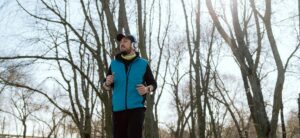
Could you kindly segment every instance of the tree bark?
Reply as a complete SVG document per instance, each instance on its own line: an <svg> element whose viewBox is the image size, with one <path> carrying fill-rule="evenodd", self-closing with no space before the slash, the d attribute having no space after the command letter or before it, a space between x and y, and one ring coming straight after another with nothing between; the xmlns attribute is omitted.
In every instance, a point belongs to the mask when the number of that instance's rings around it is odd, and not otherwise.
<svg viewBox="0 0 300 138"><path fill-rule="evenodd" d="M299 29L298 27L299 30L298 31L300 32L300 0L298 0L298 21L299 19L298 23Z"/></svg>
<svg viewBox="0 0 300 138"><path fill-rule="evenodd" d="M25 117L23 121L22 119L23 131L23 138L24 138L28 137L26 136L27 132L27 126L26 121L27 119Z"/></svg>
<svg viewBox="0 0 300 138"><path fill-rule="evenodd" d="M117 46L115 44L115 36L116 36L118 32L116 27L114 23L113 16L113 15L110 10L109 5L109 0L101 0L102 6L105 14L106 14L105 18L106 16L108 30L109 32L109 36L110 36L109 38L112 45L113 52L112 55L115 55L117 50Z"/></svg>
<svg viewBox="0 0 300 138"><path fill-rule="evenodd" d="M136 0L137 4L137 12L138 16L137 20L138 24L138 31L139 35L137 36L139 36L138 41L138 46L140 50L140 52L142 57L148 60L148 56L146 51L145 34L145 29L143 25L143 21L142 14L143 16L142 7L142 1L140 0Z"/></svg>
<svg viewBox="0 0 300 138"><path fill-rule="evenodd" d="M191 106L191 127L190 138L196 138L195 123L196 125L195 121L196 122L194 115L195 109L194 102L195 104L194 100L193 85L192 70L192 65L190 64L189 71L189 90ZM192 59L190 58L190 63L193 62L191 61Z"/></svg>
<svg viewBox="0 0 300 138"><path fill-rule="evenodd" d="M300 136L300 94L299 92L298 103L298 132Z"/></svg>
<svg viewBox="0 0 300 138"><path fill-rule="evenodd" d="M119 11L118 26L118 33L132 34L130 32L129 24L128 26L127 14L125 6L125 4L124 0L119 0ZM123 33L123 28L126 31L124 32Z"/></svg>
<svg viewBox="0 0 300 138"><path fill-rule="evenodd" d="M277 70L277 78L275 86L274 94L273 99L273 107L272 112L271 127L271 131L270 136L272 137L276 137L276 131L277 129L279 112L282 105L282 94L285 77L285 71L283 65L277 46L273 33L271 21L271 11L272 13L271 6L271 0L266 0L266 10L264 20L265 25L269 41L272 51L274 59L276 64Z"/></svg>
<svg viewBox="0 0 300 138"><path fill-rule="evenodd" d="M281 122L282 128L281 126L282 130L282 138L286 138L286 133L287 135L285 124L285 122L283 110L283 106L282 104L280 112L281 118Z"/></svg>

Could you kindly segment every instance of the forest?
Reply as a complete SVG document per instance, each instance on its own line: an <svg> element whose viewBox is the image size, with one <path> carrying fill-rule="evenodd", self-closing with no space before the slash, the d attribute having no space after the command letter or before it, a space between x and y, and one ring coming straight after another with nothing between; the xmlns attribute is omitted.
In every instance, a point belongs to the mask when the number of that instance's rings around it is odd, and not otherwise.
<svg viewBox="0 0 300 138"><path fill-rule="evenodd" d="M112 138L112 91L103 89L102 85L111 62L119 51L119 42L115 39L118 33L134 35L137 39L136 50L143 58L148 60L158 85L156 91L146 96L146 108L143 132L143 138L269 138L282 137L295 138L300 137L300 18L300 1L283 0L148 0L9 0L0 0L0 138L20 137L31 138Z"/></svg>

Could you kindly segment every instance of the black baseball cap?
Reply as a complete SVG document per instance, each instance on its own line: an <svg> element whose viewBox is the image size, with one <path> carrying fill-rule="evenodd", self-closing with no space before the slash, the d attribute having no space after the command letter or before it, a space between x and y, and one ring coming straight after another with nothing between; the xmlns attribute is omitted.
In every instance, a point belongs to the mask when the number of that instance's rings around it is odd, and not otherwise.
<svg viewBox="0 0 300 138"><path fill-rule="evenodd" d="M132 42L136 42L136 40L134 36L132 35L116 34L118 35L116 37L117 41L121 41L124 37L128 39Z"/></svg>

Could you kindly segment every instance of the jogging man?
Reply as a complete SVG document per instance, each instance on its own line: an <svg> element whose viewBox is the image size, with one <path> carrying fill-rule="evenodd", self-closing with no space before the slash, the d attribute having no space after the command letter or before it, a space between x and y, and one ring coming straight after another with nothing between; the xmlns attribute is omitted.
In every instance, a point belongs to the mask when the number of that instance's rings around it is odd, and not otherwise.
<svg viewBox="0 0 300 138"><path fill-rule="evenodd" d="M142 138L143 123L146 109L144 104L145 102L146 94L147 94L155 90L157 86L156 80L154 80L153 74L148 63L148 61L140 57L138 52L136 52L134 44L136 43L135 37L131 35L118 34L117 39L120 43L119 47L120 53L116 55L115 60L112 60L107 75L105 82L103 83L103 87L107 90L113 89L112 103L113 109L113 132L114 138Z"/></svg>

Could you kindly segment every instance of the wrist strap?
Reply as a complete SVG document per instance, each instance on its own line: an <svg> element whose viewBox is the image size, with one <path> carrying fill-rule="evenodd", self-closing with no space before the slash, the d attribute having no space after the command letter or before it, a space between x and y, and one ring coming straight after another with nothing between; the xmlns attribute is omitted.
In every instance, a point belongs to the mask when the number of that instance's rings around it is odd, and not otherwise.
<svg viewBox="0 0 300 138"><path fill-rule="evenodd" d="M152 86L151 85L147 87L148 93L152 92Z"/></svg>

